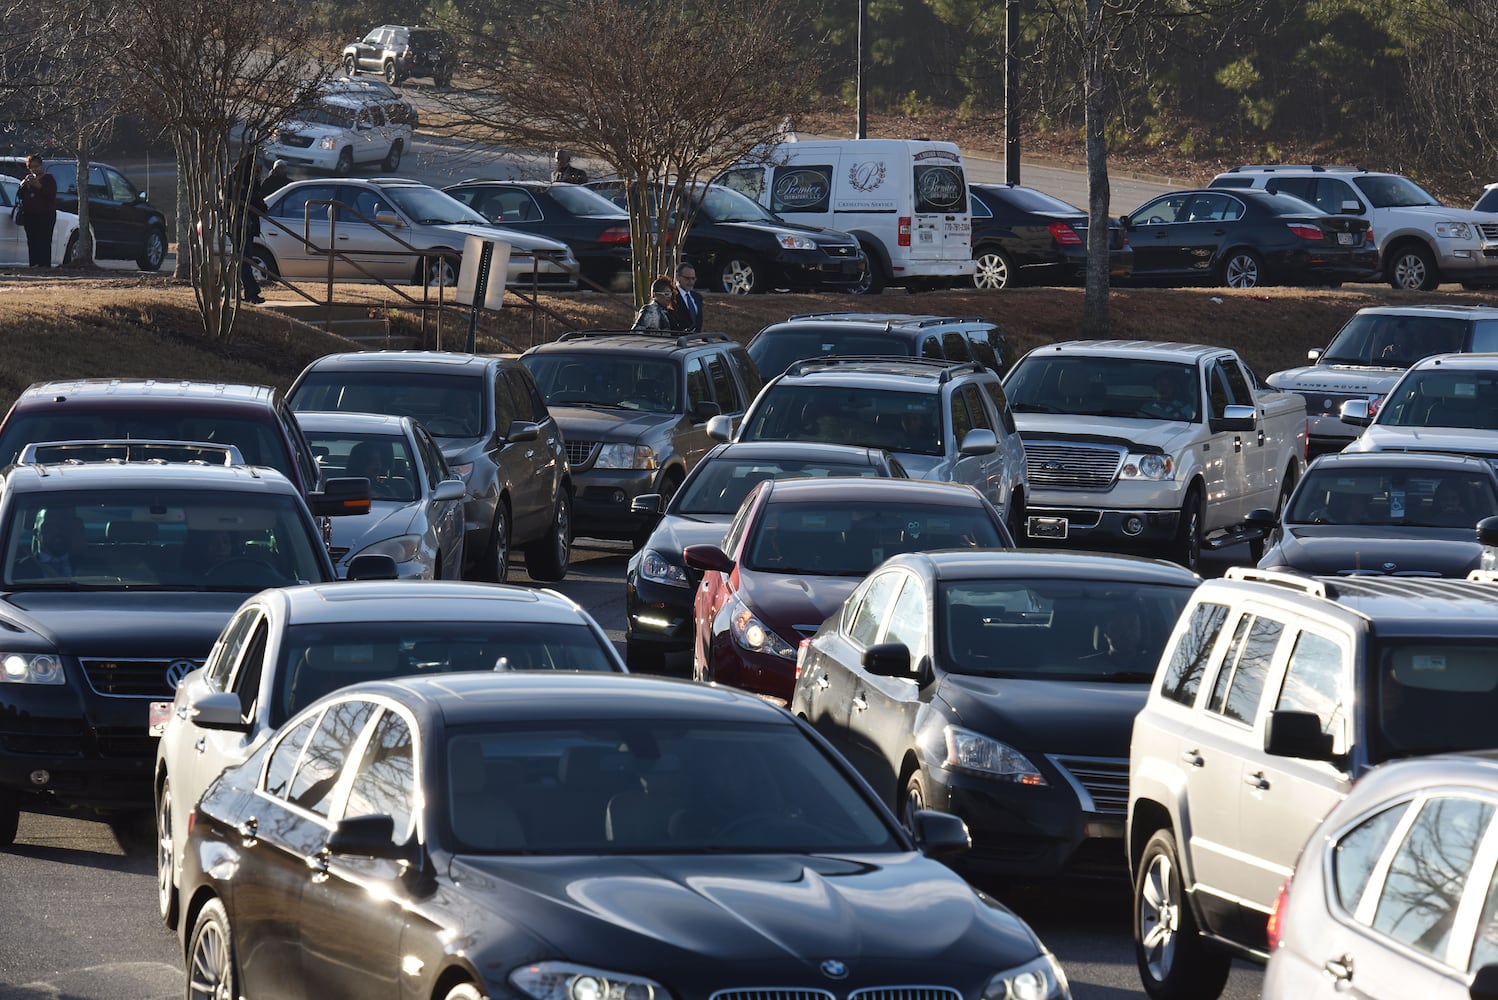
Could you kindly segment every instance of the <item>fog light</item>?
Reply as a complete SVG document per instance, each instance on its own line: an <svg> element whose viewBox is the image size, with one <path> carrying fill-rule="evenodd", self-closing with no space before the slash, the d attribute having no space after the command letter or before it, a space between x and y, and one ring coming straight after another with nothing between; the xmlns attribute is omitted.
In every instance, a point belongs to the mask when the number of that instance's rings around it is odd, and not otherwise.
<svg viewBox="0 0 1498 1000"><path fill-rule="evenodd" d="M611 502L618 504L623 504L626 499L625 492L621 489L614 489L611 495Z"/></svg>
<svg viewBox="0 0 1498 1000"><path fill-rule="evenodd" d="M1139 515L1132 515L1125 518L1123 524L1123 530L1125 534L1132 536L1140 535L1144 528L1144 521Z"/></svg>
<svg viewBox="0 0 1498 1000"><path fill-rule="evenodd" d="M50 783L50 771L39 769L30 773L29 778L32 784L38 786L44 786Z"/></svg>

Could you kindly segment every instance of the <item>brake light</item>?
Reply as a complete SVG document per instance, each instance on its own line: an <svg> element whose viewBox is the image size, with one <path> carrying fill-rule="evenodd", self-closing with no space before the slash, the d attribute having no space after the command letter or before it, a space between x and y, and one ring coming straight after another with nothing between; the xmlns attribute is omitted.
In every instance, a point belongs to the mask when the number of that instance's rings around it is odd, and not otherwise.
<svg viewBox="0 0 1498 1000"><path fill-rule="evenodd" d="M898 229L897 244L903 247L907 247L911 246L911 238L912 222L911 217L898 217Z"/></svg>
<svg viewBox="0 0 1498 1000"><path fill-rule="evenodd" d="M1281 885L1266 923L1266 930L1269 952L1275 951L1283 940L1285 912L1288 904L1288 894L1293 879L1286 879Z"/></svg>
<svg viewBox="0 0 1498 1000"><path fill-rule="evenodd" d="M1374 232L1371 228L1368 228L1366 236L1366 245L1373 246L1376 242Z"/></svg>
<svg viewBox="0 0 1498 1000"><path fill-rule="evenodd" d="M1049 224L1047 228L1056 244L1073 246L1080 245L1084 242L1079 235L1070 225L1060 221Z"/></svg>
<svg viewBox="0 0 1498 1000"><path fill-rule="evenodd" d="M1324 241L1324 234L1320 228L1313 225L1302 223L1287 223L1287 226L1294 235L1306 240L1316 242Z"/></svg>
<svg viewBox="0 0 1498 1000"><path fill-rule="evenodd" d="M628 245L631 241L628 227L611 227L600 234L598 239L601 244L615 244Z"/></svg>

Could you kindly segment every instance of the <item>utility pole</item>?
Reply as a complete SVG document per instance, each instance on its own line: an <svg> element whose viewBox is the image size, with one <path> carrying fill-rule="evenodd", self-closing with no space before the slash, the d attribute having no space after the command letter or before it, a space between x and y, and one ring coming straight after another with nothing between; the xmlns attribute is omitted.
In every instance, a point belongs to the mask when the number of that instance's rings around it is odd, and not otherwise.
<svg viewBox="0 0 1498 1000"><path fill-rule="evenodd" d="M1005 123L1006 141L1005 146L1006 182L1012 185L1020 185L1019 93L1018 64L1015 49L1019 33L1019 0L1005 0Z"/></svg>
<svg viewBox="0 0 1498 1000"><path fill-rule="evenodd" d="M857 45L856 68L856 139L867 139L867 103L864 70L865 32L867 17L867 0L857 0Z"/></svg>

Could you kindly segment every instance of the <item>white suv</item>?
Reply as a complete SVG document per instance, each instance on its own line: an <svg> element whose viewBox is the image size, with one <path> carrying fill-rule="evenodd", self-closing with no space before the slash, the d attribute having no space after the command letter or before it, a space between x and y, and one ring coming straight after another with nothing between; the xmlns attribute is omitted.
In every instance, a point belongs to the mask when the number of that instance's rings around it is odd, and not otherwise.
<svg viewBox="0 0 1498 1000"><path fill-rule="evenodd" d="M1498 285L1498 215L1445 206L1409 178L1398 174L1367 171L1349 166L1295 165L1254 165L1236 167L1213 178L1210 188L1254 188L1297 196L1329 213L1355 215L1369 221L1380 252L1383 276L1395 289L1432 290L1442 282L1459 282L1470 290Z"/></svg>
<svg viewBox="0 0 1498 1000"><path fill-rule="evenodd" d="M265 148L266 159L281 159L289 164L347 175L360 165L379 164L386 172L398 170L404 151L411 143L412 129L408 123L388 114L385 105L355 92L325 95L298 119L283 122L273 131Z"/></svg>

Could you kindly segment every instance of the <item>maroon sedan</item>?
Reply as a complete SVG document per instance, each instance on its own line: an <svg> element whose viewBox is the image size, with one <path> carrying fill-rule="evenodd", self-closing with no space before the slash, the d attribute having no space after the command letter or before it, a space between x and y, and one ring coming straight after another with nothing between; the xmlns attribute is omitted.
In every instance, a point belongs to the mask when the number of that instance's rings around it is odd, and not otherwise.
<svg viewBox="0 0 1498 1000"><path fill-rule="evenodd" d="M695 679L725 683L787 704L795 684L798 644L811 636L872 569L893 555L916 550L1010 548L1013 542L994 506L970 486L914 480L770 480L748 493L721 547L697 544L683 550L686 563L704 574L695 596L693 667Z"/></svg>

